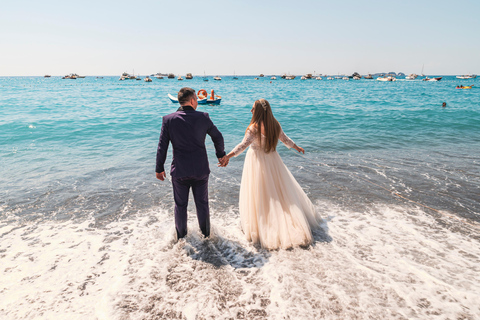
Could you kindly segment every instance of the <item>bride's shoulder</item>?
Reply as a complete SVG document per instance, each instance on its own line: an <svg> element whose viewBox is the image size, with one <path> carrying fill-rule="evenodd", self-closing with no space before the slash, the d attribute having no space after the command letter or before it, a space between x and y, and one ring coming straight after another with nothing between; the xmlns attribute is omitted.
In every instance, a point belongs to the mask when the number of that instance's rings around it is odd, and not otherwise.
<svg viewBox="0 0 480 320"><path fill-rule="evenodd" d="M251 131L252 133L256 133L257 131L257 125L255 124L251 124L247 127L247 131Z"/></svg>

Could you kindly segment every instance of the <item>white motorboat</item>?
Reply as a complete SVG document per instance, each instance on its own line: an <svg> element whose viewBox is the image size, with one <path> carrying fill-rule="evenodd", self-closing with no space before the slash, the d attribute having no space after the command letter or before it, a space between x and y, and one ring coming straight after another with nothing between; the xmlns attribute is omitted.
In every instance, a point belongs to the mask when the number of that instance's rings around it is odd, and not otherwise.
<svg viewBox="0 0 480 320"><path fill-rule="evenodd" d="M421 80L426 81L434 82L439 81L443 78L442 77L438 77L434 78L436 77L432 78L427 77Z"/></svg>
<svg viewBox="0 0 480 320"><path fill-rule="evenodd" d="M419 75L412 73L414 74L411 74L405 77L406 80L415 80L418 76Z"/></svg>
<svg viewBox="0 0 480 320"><path fill-rule="evenodd" d="M384 77L379 77L375 80L378 81L386 82L391 81L396 81L396 78L391 76L385 77L387 76L382 76Z"/></svg>
<svg viewBox="0 0 480 320"><path fill-rule="evenodd" d="M148 76L147 75L144 79L145 82L152 82L152 79Z"/></svg>
<svg viewBox="0 0 480 320"><path fill-rule="evenodd" d="M332 77L327 77L327 80L334 80L334 78Z"/></svg>
<svg viewBox="0 0 480 320"><path fill-rule="evenodd" d="M221 81L222 80L221 77L217 76L216 75L213 79L217 81Z"/></svg>
<svg viewBox="0 0 480 320"><path fill-rule="evenodd" d="M272 75L271 80L276 80L277 79L274 75L273 77Z"/></svg>
<svg viewBox="0 0 480 320"><path fill-rule="evenodd" d="M349 78L347 77L342 77L343 80L349 80Z"/></svg>
<svg viewBox="0 0 480 320"><path fill-rule="evenodd" d="M306 80L308 78L304 76L303 77L302 75L301 80Z"/></svg>
<svg viewBox="0 0 480 320"><path fill-rule="evenodd" d="M180 81L183 80L185 80L180 76L176 79Z"/></svg>
<svg viewBox="0 0 480 320"><path fill-rule="evenodd" d="M314 79L318 80L322 80L322 77L318 76Z"/></svg>
<svg viewBox="0 0 480 320"><path fill-rule="evenodd" d="M474 74L470 75L466 75L456 76L457 79L474 79L478 76L477 75L473 75Z"/></svg>

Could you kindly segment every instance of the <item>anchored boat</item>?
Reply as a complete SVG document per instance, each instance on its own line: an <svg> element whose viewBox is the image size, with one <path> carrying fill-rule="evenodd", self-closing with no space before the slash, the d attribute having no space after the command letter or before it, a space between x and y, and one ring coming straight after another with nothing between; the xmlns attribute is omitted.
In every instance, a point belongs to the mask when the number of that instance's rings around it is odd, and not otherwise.
<svg viewBox="0 0 480 320"><path fill-rule="evenodd" d="M211 90L211 94L209 97L206 90L202 89L198 91L197 96L197 103L200 104L208 104L219 105L221 102L222 97L220 96L215 94L213 89ZM178 98L170 94L168 94L168 98L170 99L172 103L178 103Z"/></svg>

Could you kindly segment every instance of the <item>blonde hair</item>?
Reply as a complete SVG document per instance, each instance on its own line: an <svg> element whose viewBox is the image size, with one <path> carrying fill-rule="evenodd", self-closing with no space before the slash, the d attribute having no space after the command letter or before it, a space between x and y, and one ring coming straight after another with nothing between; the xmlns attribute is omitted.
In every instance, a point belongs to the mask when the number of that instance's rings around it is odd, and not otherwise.
<svg viewBox="0 0 480 320"><path fill-rule="evenodd" d="M270 105L268 101L264 99L260 99L255 101L254 106L254 110L251 121L249 127L254 126L257 130L257 138L258 136L260 147L261 145L261 132L262 124L264 129L265 143L263 147L264 151L268 153L276 150L276 148L281 129L279 122L275 119Z"/></svg>

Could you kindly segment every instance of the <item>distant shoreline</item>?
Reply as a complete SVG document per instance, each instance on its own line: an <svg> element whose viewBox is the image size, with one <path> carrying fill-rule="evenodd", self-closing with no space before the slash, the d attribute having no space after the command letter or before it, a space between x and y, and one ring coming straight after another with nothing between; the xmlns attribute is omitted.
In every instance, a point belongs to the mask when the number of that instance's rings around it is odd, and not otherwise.
<svg viewBox="0 0 480 320"><path fill-rule="evenodd" d="M232 74L221 74L201 75L197 75L193 74L193 77L203 78L204 77L213 77L217 76L224 77L259 77L259 74L234 75ZM0 78L25 77L40 77L44 79L45 75L27 75L23 76L19 75L0 75ZM463 73L453 74L436 74L430 73L432 74L426 74L423 76L455 76L464 75ZM315 76L333 76L331 77L340 76L350 76L350 74L318 74ZM85 77L118 77L121 75L85 75ZM279 74L264 74L264 78L274 76L280 77L283 73ZM384 72L376 73L369 73L373 76L380 74L388 74L388 72L382 73ZM303 76L305 74L290 74L288 75L299 77ZM61 75L50 75L52 78L57 77L61 77L66 76L63 74ZM138 76L142 77L149 76L153 76L150 74L140 74ZM185 76L185 74L175 74L175 81L177 76ZM471 73L475 75L480 73ZM363 76L368 74L360 74ZM166 76L163 78L167 79Z"/></svg>

